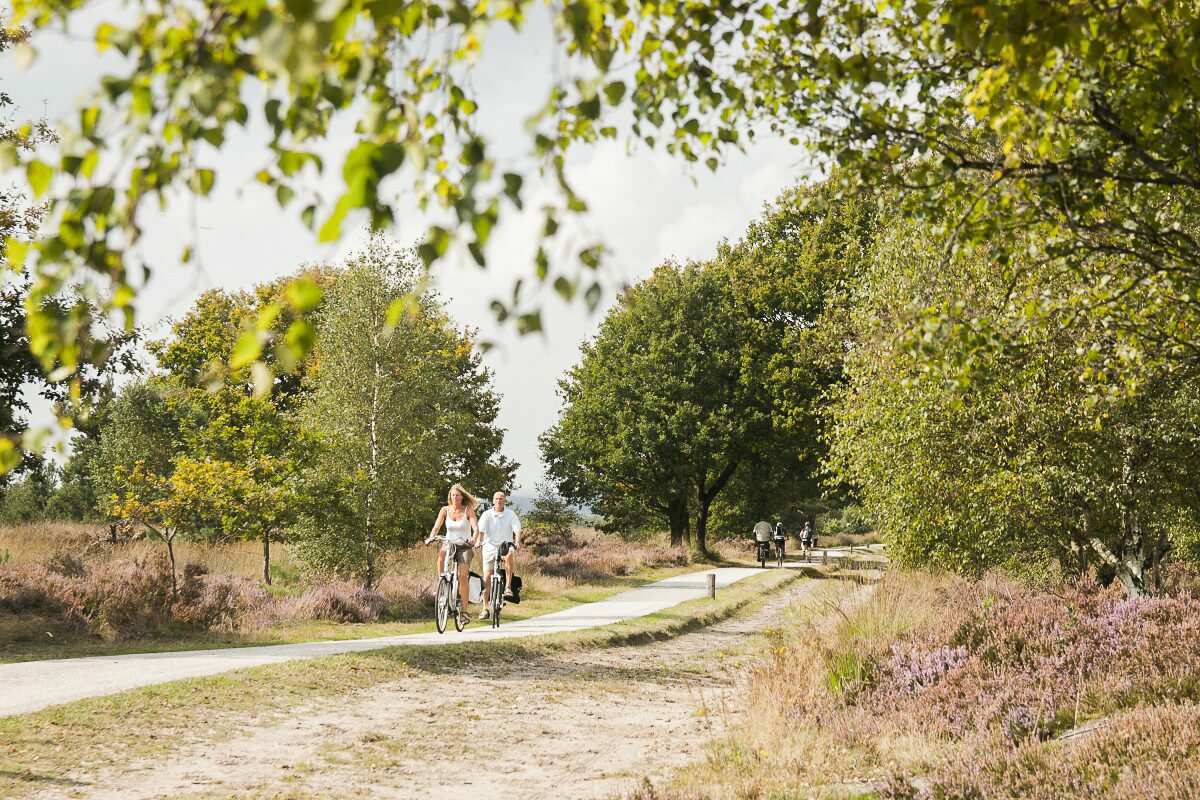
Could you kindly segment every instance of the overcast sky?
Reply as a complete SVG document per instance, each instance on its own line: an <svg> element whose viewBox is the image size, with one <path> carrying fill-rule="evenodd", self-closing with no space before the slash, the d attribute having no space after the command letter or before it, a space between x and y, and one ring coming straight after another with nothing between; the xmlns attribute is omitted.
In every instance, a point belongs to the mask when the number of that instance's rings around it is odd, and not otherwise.
<svg viewBox="0 0 1200 800"><path fill-rule="evenodd" d="M810 173L800 149L766 138L741 155L732 156L717 173L690 168L664 154L610 142L576 151L567 175L590 206L585 228L612 250L604 276L609 289L601 308L592 316L582 306L551 302L543 310L546 334L520 337L508 326L497 325L488 309L492 298L510 296L514 278L529 275L538 221L533 215L512 215L492 234L485 271L459 258L438 269L434 280L458 321L480 328L481 337L498 345L484 356L503 399L498 423L507 430L504 452L521 463L518 480L525 492L533 489L543 473L536 440L558 414L557 380L578 358L579 344L592 334L619 287L647 275L666 258L701 259L711 255L722 238L736 239L767 202ZM138 300L139 323L162 329L168 319L181 315L199 293L210 287L241 288L295 271L303 263L341 258L361 243L364 234L350 235L336 246L319 246L292 209L280 209L271 194L253 184L251 176L267 163L265 125L253 121L248 131L232 138L215 165L224 171L210 200L178 202L164 214L146 218L143 251L157 269ZM520 35L498 29L486 43L476 77L481 128L499 155L519 156L530 151L523 121L545 100L552 42L542 9ZM87 34L103 13L120 7L104 1L67 36L47 33L33 39L39 56L26 70L18 70L11 53L0 57L0 76L23 115L46 113L50 120L71 119L77 103L116 62L96 53ZM393 234L403 243L416 243L428 222L414 211L402 217ZM191 233L193 214L199 239L199 264L179 266L179 252ZM343 147L349 136L330 147Z"/></svg>

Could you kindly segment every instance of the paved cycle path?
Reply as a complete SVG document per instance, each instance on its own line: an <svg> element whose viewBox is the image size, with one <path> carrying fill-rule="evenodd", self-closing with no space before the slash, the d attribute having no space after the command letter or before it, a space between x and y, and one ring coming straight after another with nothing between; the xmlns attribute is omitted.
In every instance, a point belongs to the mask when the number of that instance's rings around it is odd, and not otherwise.
<svg viewBox="0 0 1200 800"><path fill-rule="evenodd" d="M106 695L134 688L211 675L242 668L401 645L450 645L504 638L528 637L595 628L645 616L706 595L708 574L715 573L718 590L762 570L755 568L719 568L677 576L622 592L607 599L492 628L489 623L476 621L460 634L451 627L444 635L434 632L350 640L324 641L290 644L21 662L0 666L0 717L24 713L80 699Z"/></svg>

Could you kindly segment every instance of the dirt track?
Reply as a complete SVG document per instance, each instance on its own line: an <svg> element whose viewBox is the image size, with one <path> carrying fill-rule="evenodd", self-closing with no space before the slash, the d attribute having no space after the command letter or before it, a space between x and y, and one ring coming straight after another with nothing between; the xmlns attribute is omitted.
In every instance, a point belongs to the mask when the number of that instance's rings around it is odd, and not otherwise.
<svg viewBox="0 0 1200 800"><path fill-rule="evenodd" d="M668 641L644 646L557 653L514 666L458 669L454 674L423 673L336 701L317 701L284 719L249 724L231 737L187 747L164 760L74 777L80 784L68 796L57 790L39 795L125 798L236 796L459 798L484 792L515 791L524 798L591 798L623 793L644 776L658 777L699 756L707 739L735 718L744 657L724 657L777 620L780 610L800 599L818 583L805 580L769 598L758 612Z"/></svg>

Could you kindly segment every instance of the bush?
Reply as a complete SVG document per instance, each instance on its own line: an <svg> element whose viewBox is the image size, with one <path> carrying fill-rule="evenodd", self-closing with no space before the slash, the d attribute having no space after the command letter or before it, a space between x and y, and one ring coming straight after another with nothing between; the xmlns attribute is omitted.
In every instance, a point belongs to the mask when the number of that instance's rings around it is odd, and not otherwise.
<svg viewBox="0 0 1200 800"><path fill-rule="evenodd" d="M532 507L524 516L523 521L528 528L536 529L541 541L548 544L552 542L569 539L574 528L582 523L582 515L575 509L549 485L543 484L538 487L538 494L533 503ZM526 541L527 533L523 532L521 540Z"/></svg>
<svg viewBox="0 0 1200 800"><path fill-rule="evenodd" d="M76 578L84 578L87 573L86 564L82 558L67 551L58 551L46 562L46 569L51 572L65 577Z"/></svg>
<svg viewBox="0 0 1200 800"><path fill-rule="evenodd" d="M844 534L859 535L870 533L874 530L874 525L858 504L851 504L819 514L816 518L814 529L819 536L831 536Z"/></svg>
<svg viewBox="0 0 1200 800"><path fill-rule="evenodd" d="M152 563L137 561L118 565L108 571L107 580L100 603L97 621L100 633L107 638L127 639L148 636L175 621L170 568L164 561ZM100 587L87 586L85 581L80 581L85 591L94 591Z"/></svg>
<svg viewBox="0 0 1200 800"><path fill-rule="evenodd" d="M882 785L879 797L896 800L937 799L942 800L970 800L988 798L1017 800L1034 797L1098 800L1109 798L1154 798L1158 800L1191 800L1200 789L1200 705L1186 704L1134 709L1115 715L1107 724L1081 740L1060 745L1026 743L1014 749L969 750L954 757L920 782L919 788L900 776L892 776Z"/></svg>

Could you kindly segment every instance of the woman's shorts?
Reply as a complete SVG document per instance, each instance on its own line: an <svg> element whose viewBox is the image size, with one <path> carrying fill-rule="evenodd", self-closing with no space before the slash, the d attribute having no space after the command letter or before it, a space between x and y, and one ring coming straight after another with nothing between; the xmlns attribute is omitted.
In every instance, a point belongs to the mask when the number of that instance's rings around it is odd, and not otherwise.
<svg viewBox="0 0 1200 800"><path fill-rule="evenodd" d="M473 556L473 552L472 547L468 544L459 545L453 544L447 544L443 546L443 552L451 553L455 563L469 565Z"/></svg>

